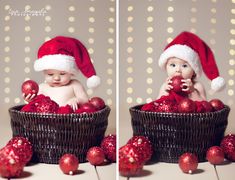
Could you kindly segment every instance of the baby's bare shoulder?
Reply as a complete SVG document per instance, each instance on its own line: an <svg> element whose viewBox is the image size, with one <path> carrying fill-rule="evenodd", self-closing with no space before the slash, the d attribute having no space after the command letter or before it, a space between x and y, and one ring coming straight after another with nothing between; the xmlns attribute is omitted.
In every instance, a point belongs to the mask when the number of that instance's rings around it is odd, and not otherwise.
<svg viewBox="0 0 235 180"><path fill-rule="evenodd" d="M82 86L82 84L80 83L81 82L76 79L72 79L70 85L73 86Z"/></svg>
<svg viewBox="0 0 235 180"><path fill-rule="evenodd" d="M199 82L195 82L194 85L195 88L199 90L204 89L204 88L203 84Z"/></svg>

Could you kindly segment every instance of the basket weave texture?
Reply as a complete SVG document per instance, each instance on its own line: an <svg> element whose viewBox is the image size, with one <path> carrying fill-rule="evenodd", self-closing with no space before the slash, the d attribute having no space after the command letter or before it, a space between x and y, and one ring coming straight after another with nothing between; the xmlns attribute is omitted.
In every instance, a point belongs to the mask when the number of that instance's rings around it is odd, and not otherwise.
<svg viewBox="0 0 235 180"><path fill-rule="evenodd" d="M67 153L71 153L77 156L79 162L86 162L86 154L89 148L93 146L99 146L104 136L108 123L108 116L110 112L110 108L107 106L103 109L94 113L84 114L46 114L27 112L21 112L20 109L24 106L22 105L16 106L9 109L9 113L11 118L11 125L13 136L20 136L27 137L32 144L34 152L31 162L40 162L50 164L58 164L59 159L63 154Z"/></svg>
<svg viewBox="0 0 235 180"><path fill-rule="evenodd" d="M162 162L177 163L179 158L183 153L188 152L195 153L198 157L199 162L206 161L206 152L208 148L215 145L219 145L224 135L227 126L228 120L228 116L230 109L227 105L225 108L219 111L207 113L171 113L149 112L140 110L143 105L139 105L130 108L131 119L133 131L133 135L138 135L147 136L153 144L154 153L153 155L153 159Z"/></svg>

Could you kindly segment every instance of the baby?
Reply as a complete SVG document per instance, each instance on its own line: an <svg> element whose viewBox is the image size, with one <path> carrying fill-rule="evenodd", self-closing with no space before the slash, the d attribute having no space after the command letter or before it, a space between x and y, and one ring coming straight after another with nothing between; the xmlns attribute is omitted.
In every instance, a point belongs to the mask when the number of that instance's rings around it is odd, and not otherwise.
<svg viewBox="0 0 235 180"><path fill-rule="evenodd" d="M178 75L183 77L182 84L182 91L187 92L189 98L195 101L201 101L206 100L206 94L204 86L195 79L201 76L201 71L203 70L205 74L211 81L211 89L215 91L219 91L224 88L225 82L223 78L219 76L219 72L215 61L213 53L206 43L193 33L187 32L182 32L166 47L164 51L161 55L159 61L159 65L161 68L166 70L168 77L161 87L158 98L159 98L163 95L168 95L170 90L173 88L171 84L172 83L171 78Z"/></svg>
<svg viewBox="0 0 235 180"><path fill-rule="evenodd" d="M39 90L38 94L42 94L48 96L60 106L70 105L73 109L73 111L77 109L79 104L82 104L88 101L88 96L84 88L80 82L73 77L77 70L77 68L88 78L87 83L88 88L92 88L97 87L100 83L100 78L96 75L95 70L92 64L88 53L86 49L82 43L78 40L73 38L68 37L58 36L44 43L40 48L38 52L38 58L34 64L34 69L37 71L43 71L45 78L45 82L39 85ZM23 94L24 99L29 102L37 95L34 94L30 94L26 96Z"/></svg>
<svg viewBox="0 0 235 180"><path fill-rule="evenodd" d="M199 82L195 81L196 76L194 71L190 65L190 64L183 60L175 57L172 57L167 60L166 66L166 70L168 77L166 80L166 82L161 86L158 98L159 98L163 95L168 95L170 90L173 88L171 84L172 83L171 78L175 76L181 76L185 79L181 80L182 82L182 90L183 92L187 92L189 98L195 101L197 100L198 101L206 100L206 93L203 85Z"/></svg>

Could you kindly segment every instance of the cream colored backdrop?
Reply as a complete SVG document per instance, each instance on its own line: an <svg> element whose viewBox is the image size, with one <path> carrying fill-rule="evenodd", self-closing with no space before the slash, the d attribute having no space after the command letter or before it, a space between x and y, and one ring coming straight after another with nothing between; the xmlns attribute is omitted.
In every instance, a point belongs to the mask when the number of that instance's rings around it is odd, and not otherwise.
<svg viewBox="0 0 235 180"><path fill-rule="evenodd" d="M120 127L120 145L125 144L128 138L132 135L131 120L128 109L132 106L148 102L152 100L156 99L161 85L166 77L166 73L158 68L158 59L165 46L177 35L183 30L194 32L207 42L209 46L213 49L221 75L225 78L227 85L226 89L222 92L213 94L209 91L210 82L204 75L200 80L206 87L209 100L213 98L218 98L231 107L229 119L229 124L227 129L227 133L231 132L235 133L235 94L234 90L235 70L235 8L235 0L147 0L143 1L135 0L124 0L120 2L120 68Z"/></svg>
<svg viewBox="0 0 235 180"><path fill-rule="evenodd" d="M20 0L0 0L0 70L1 74L0 79L0 134L1 138L8 140L11 134L9 121L8 108L12 106L25 103L21 97L21 92L20 88L23 81L29 78L35 80L39 83L44 80L42 74L33 70L33 65L34 61L37 57L37 53L38 49L43 42L57 35L71 36L80 39L86 46L94 63L97 74L102 78L102 84L96 91L87 90L90 97L95 96L101 96L111 108L111 113L109 119L109 125L107 133L115 133L116 101L116 80L115 73L116 75L115 45L116 41L115 37L116 27L115 28L116 19L115 15L116 11L116 4L115 0L104 0L100 1L94 0L88 0L84 1L76 0L42 0L38 1ZM80 73L77 78L82 81L86 88L86 78Z"/></svg>

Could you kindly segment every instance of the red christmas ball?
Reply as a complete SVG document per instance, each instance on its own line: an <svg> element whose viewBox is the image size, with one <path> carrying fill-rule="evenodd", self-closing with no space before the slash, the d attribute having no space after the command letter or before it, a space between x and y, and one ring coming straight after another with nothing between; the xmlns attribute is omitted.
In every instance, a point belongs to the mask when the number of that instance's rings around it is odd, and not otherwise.
<svg viewBox="0 0 235 180"><path fill-rule="evenodd" d="M96 111L97 111L94 105L89 102L83 104L81 104L77 110L76 109L75 113L92 113Z"/></svg>
<svg viewBox="0 0 235 180"><path fill-rule="evenodd" d="M201 101L201 103L205 110L205 112L212 112L213 110L213 108L211 104L207 101Z"/></svg>
<svg viewBox="0 0 235 180"><path fill-rule="evenodd" d="M211 147L207 150L206 157L209 162L214 165L218 165L223 163L224 161L224 153L222 148L218 146L213 146Z"/></svg>
<svg viewBox="0 0 235 180"><path fill-rule="evenodd" d="M185 153L181 155L178 162L179 164L180 169L185 173L190 173L190 174L194 172L197 169L198 165L198 159L196 155L191 153Z"/></svg>
<svg viewBox="0 0 235 180"><path fill-rule="evenodd" d="M233 161L235 161L235 134L230 134L226 136L222 139L222 140L220 145L223 150L225 154L225 156L228 160Z"/></svg>
<svg viewBox="0 0 235 180"><path fill-rule="evenodd" d="M93 97L88 101L97 109L95 110L100 110L104 108L105 107L105 103L103 99L99 97Z"/></svg>
<svg viewBox="0 0 235 180"><path fill-rule="evenodd" d="M116 135L112 134L111 134L107 136L102 140L101 145L101 147L103 150L105 154L106 158L112 162L116 162Z"/></svg>
<svg viewBox="0 0 235 180"><path fill-rule="evenodd" d="M123 176L133 176L137 175L142 171L144 163L145 162L144 157L143 157L141 152L136 147L131 144L126 144L126 145L121 147L119 150L119 173Z"/></svg>
<svg viewBox="0 0 235 180"><path fill-rule="evenodd" d="M162 112L173 113L178 112L178 109L176 104L172 101L170 101L166 100L160 103L156 103L158 104L158 108L157 110L158 112Z"/></svg>
<svg viewBox="0 0 235 180"><path fill-rule="evenodd" d="M99 147L95 146L96 147L92 147L88 150L86 158L87 158L87 159L90 163L91 164L97 166L95 165L100 165L104 163L105 157L105 155L103 149Z"/></svg>
<svg viewBox="0 0 235 180"><path fill-rule="evenodd" d="M35 81L31 80L28 80L24 82L23 83L21 87L21 89L22 93L23 93L27 96L29 94L36 94L36 96L39 90L39 87L37 83Z"/></svg>
<svg viewBox="0 0 235 180"><path fill-rule="evenodd" d="M23 171L23 167L24 169L25 164L22 160L21 156L18 153L17 155L17 150L15 147L11 146L6 146L0 150L0 176L7 178L20 177L20 176Z"/></svg>
<svg viewBox="0 0 235 180"><path fill-rule="evenodd" d="M188 98L185 98L181 100L178 105L178 111L181 113L192 113L196 111L196 105L194 101Z"/></svg>
<svg viewBox="0 0 235 180"><path fill-rule="evenodd" d="M79 166L79 162L76 156L72 154L64 154L59 160L59 166L63 173L66 174L72 175L75 174L75 173L77 170Z"/></svg>
<svg viewBox="0 0 235 180"><path fill-rule="evenodd" d="M13 137L7 144L6 146L11 146L15 147L18 155L21 156L22 161L26 164L31 160L33 154L33 150L31 142L27 139L23 137Z"/></svg>
<svg viewBox="0 0 235 180"><path fill-rule="evenodd" d="M151 159L152 153L153 155L153 150L152 145L148 138L144 136L133 136L128 142L128 144L130 144L136 147L137 148L139 152L141 152L145 162L146 162Z"/></svg>
<svg viewBox="0 0 235 180"><path fill-rule="evenodd" d="M172 83L171 84L173 88L172 89L175 93L179 93L182 92L182 83L183 77L181 76L175 76L171 78Z"/></svg>
<svg viewBox="0 0 235 180"><path fill-rule="evenodd" d="M222 101L218 99L212 99L210 102L210 103L212 106L214 111L216 111L220 110L224 108L224 105Z"/></svg>

